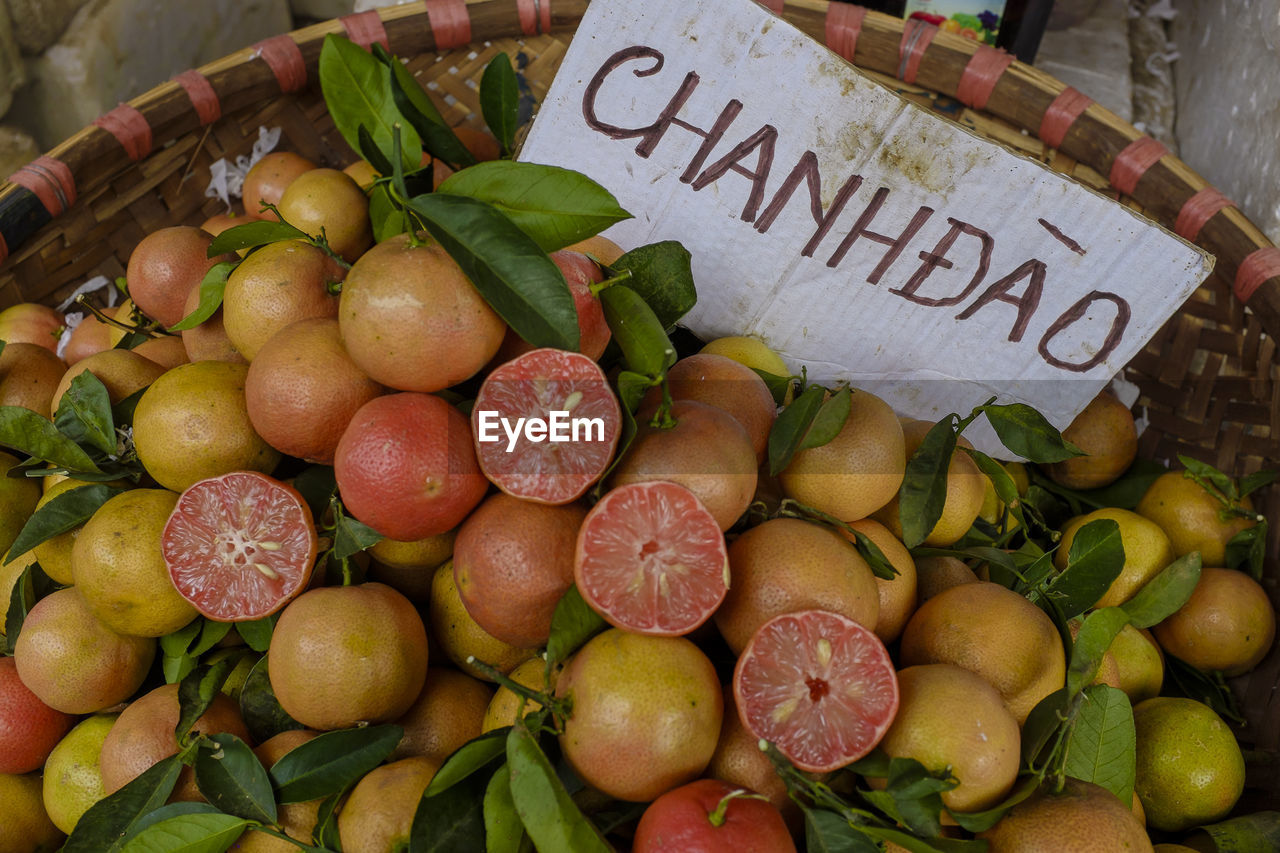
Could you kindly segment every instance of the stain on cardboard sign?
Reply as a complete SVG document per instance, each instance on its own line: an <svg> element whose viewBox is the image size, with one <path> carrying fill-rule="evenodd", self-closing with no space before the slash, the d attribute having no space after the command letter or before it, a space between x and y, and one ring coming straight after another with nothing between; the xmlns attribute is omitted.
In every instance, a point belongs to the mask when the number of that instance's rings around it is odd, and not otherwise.
<svg viewBox="0 0 1280 853"><path fill-rule="evenodd" d="M952 411L963 413L991 397L1031 404L1063 428L1140 348L1209 274L1213 258L1119 204L902 100L751 0L690 3L685 0L592 0L531 132L520 159L578 169L605 185L635 217L607 232L624 247L666 239L680 240L692 252L700 302L683 322L702 337L754 333L820 381L846 380L880 395L904 415L935 420ZM979 433L974 442L993 451L990 433Z"/></svg>

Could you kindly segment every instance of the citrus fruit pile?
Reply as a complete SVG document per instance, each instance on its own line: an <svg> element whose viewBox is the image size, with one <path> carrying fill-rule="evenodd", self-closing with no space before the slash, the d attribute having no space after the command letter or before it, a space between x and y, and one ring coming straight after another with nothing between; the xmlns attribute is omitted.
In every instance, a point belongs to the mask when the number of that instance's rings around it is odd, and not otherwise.
<svg viewBox="0 0 1280 853"><path fill-rule="evenodd" d="M1061 434L1027 406L989 404L933 424L902 418L868 390L811 382L754 337L699 341L675 325L696 299L686 251L674 242L623 250L596 232L627 215L604 189L575 173L510 161L513 121L493 136L448 130L398 63L331 37L322 61L382 72L406 120L389 139L360 122L363 107L325 90L336 122L362 156L341 172L283 151L263 158L245 179L243 214L149 233L129 257L124 308L92 314L68 333L56 311L25 304L0 312L0 439L9 476L1 481L0 850L151 850L488 851L1148 850L1209 825L1213 840L1276 832L1275 814L1234 817L1246 781L1237 705L1224 680L1258 667L1274 642L1275 612L1258 580L1266 531L1249 498L1270 476L1230 477L1191 458L1177 471L1136 459L1137 433L1129 408L1104 392ZM997 462L960 433L983 416L1020 461Z"/></svg>

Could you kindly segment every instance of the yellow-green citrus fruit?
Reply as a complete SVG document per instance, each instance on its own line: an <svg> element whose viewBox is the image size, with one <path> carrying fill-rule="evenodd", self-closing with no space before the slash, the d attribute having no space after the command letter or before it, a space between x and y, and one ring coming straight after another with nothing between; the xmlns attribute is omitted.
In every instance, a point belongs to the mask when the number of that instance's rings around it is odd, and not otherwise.
<svg viewBox="0 0 1280 853"><path fill-rule="evenodd" d="M1135 508L1138 513L1156 523L1170 539L1175 557L1198 551L1205 566L1225 566L1225 545L1241 531L1257 524L1257 519L1235 516L1223 519L1220 513L1224 507L1220 501L1180 470L1161 475L1151 486ZM1247 510L1253 510L1252 500L1247 496L1239 503Z"/></svg>
<svg viewBox="0 0 1280 853"><path fill-rule="evenodd" d="M98 764L103 742L115 721L117 714L91 716L72 729L54 749L47 760L43 772L43 801L50 818L62 832L70 834L83 813L107 795Z"/></svg>
<svg viewBox="0 0 1280 853"><path fill-rule="evenodd" d="M1144 700L1158 696L1163 683L1164 665L1160 649L1147 633L1126 624L1112 642L1109 651L1117 665L1120 689L1124 691L1134 706Z"/></svg>
<svg viewBox="0 0 1280 853"><path fill-rule="evenodd" d="M51 853L60 847L64 836L51 820L44 807L41 792L41 779L36 775L20 775L0 774L0 853Z"/></svg>
<svg viewBox="0 0 1280 853"><path fill-rule="evenodd" d="M1126 804L1102 787L1068 777L1061 792L1053 792L1045 788L1013 808L993 827L977 836L989 842L988 853L1029 853L1033 851L1051 851L1064 853L1151 853L1152 845L1142 825Z"/></svg>
<svg viewBox="0 0 1280 853"><path fill-rule="evenodd" d="M1248 575L1236 570L1206 567L1188 601L1176 612L1152 628L1152 632L1165 652L1201 670L1222 672L1228 676L1236 676L1252 670L1263 660L1275 640L1276 626L1275 612L1265 590Z"/></svg>
<svg viewBox="0 0 1280 853"><path fill-rule="evenodd" d="M1076 533L1083 526L1096 520L1111 520L1117 522L1126 561L1121 573L1095 605L1099 608L1120 605L1132 598L1144 585L1173 561L1175 556L1169 539L1157 524L1131 511L1117 508L1104 508L1071 519L1064 525L1058 549L1054 555L1054 563L1060 572L1067 567L1070 549Z"/></svg>
<svg viewBox="0 0 1280 853"><path fill-rule="evenodd" d="M1164 831L1174 832L1218 821L1229 813L1243 792L1245 767L1240 747L1232 731L1210 707L1194 700L1176 697L1157 697L1138 704L1133 710L1137 739L1135 789L1143 801L1149 826Z"/></svg>

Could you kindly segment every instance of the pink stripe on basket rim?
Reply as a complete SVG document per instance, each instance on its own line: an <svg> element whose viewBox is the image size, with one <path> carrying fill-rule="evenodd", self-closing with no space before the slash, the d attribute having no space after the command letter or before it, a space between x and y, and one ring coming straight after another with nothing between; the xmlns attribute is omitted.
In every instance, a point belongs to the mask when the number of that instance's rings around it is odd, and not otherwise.
<svg viewBox="0 0 1280 853"><path fill-rule="evenodd" d="M1204 225L1215 215L1224 208L1236 206L1234 202L1212 186L1207 186L1188 198L1179 211L1174 226L1175 233L1189 241L1195 241Z"/></svg>
<svg viewBox="0 0 1280 853"><path fill-rule="evenodd" d="M298 91L305 87L307 80L307 74L304 57L297 43L286 33L259 42L254 45L255 55L264 60L272 71L283 93L290 93Z"/></svg>
<svg viewBox="0 0 1280 853"><path fill-rule="evenodd" d="M909 19L905 22L903 34L899 47L899 65L897 75L900 80L909 84L915 82L923 55L938 31L938 27L919 19Z"/></svg>
<svg viewBox="0 0 1280 853"><path fill-rule="evenodd" d="M551 0L517 0L517 8L521 30L524 35L529 36L540 35L549 31L551 27Z"/></svg>
<svg viewBox="0 0 1280 853"><path fill-rule="evenodd" d="M3 233L0 233L0 263L7 259L10 254L6 239L4 237Z"/></svg>
<svg viewBox="0 0 1280 853"><path fill-rule="evenodd" d="M385 48L389 50L389 40L381 18L377 11L372 9L368 11L341 16L339 20L348 38L354 43L367 50L375 43L381 44Z"/></svg>
<svg viewBox="0 0 1280 853"><path fill-rule="evenodd" d="M1060 147L1068 131L1075 122L1094 101L1069 85L1058 95L1046 110L1039 129L1038 136L1045 145L1052 149L1056 149Z"/></svg>
<svg viewBox="0 0 1280 853"><path fill-rule="evenodd" d="M469 13L464 0L425 0L424 5L437 50L448 50L467 44L471 41L471 27Z"/></svg>
<svg viewBox="0 0 1280 853"><path fill-rule="evenodd" d="M34 160L17 170L8 180L29 190L37 196L51 217L56 217L64 212L76 202L76 193L74 177L69 167L65 163L45 155Z"/></svg>
<svg viewBox="0 0 1280 853"><path fill-rule="evenodd" d="M153 141L151 127L141 112L127 104L122 104L94 120L93 125L107 131L120 142L129 158L135 162L145 158L151 152Z"/></svg>
<svg viewBox="0 0 1280 853"><path fill-rule="evenodd" d="M981 45L968 62L957 86L956 99L968 106L980 110L985 108L996 85L1015 58L1011 53L986 45Z"/></svg>
<svg viewBox="0 0 1280 853"><path fill-rule="evenodd" d="M186 92L196 112L202 127L216 122L222 115L220 100L210 81L198 71L192 69L183 72L173 78Z"/></svg>
<svg viewBox="0 0 1280 853"><path fill-rule="evenodd" d="M866 7L837 2L829 3L825 21L825 40L827 47L848 61L853 61L857 43L867 11Z"/></svg>
<svg viewBox="0 0 1280 853"><path fill-rule="evenodd" d="M1271 246L1260 248L1249 254L1239 266L1235 278L1233 290L1236 296L1242 303L1247 302L1258 288L1268 280L1280 276L1280 248Z"/></svg>
<svg viewBox="0 0 1280 853"><path fill-rule="evenodd" d="M1143 175L1162 158L1169 153L1168 149L1156 139L1145 135L1128 144L1116 157L1112 165L1109 176L1109 183L1125 195L1132 195Z"/></svg>

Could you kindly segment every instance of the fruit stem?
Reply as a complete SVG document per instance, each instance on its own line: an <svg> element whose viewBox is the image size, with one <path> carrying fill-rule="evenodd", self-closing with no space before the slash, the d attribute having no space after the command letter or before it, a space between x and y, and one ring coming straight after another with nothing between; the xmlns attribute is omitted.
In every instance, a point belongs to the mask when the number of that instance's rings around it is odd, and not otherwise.
<svg viewBox="0 0 1280 853"><path fill-rule="evenodd" d="M597 295L604 290L615 284L620 284L630 280L633 276L632 270L625 269L614 275L599 282L589 283L589 289L592 295Z"/></svg>
<svg viewBox="0 0 1280 853"><path fill-rule="evenodd" d="M129 333L136 333L145 335L149 337L157 337L155 327L150 325L130 325L107 315L100 309L88 303L85 294L76 297L76 303L90 312L101 322Z"/></svg>
<svg viewBox="0 0 1280 853"><path fill-rule="evenodd" d="M549 709L558 718L564 718L570 715L567 700L555 697L548 692L533 690L511 679L506 675L491 665L477 659L473 656L469 656L466 661L467 665L479 670L487 678L510 690L524 700L540 703L544 709Z"/></svg>
<svg viewBox="0 0 1280 853"><path fill-rule="evenodd" d="M708 819L715 828L723 825L727 818L727 810L732 800L740 798L767 801L766 797L743 788L738 788L723 796L718 803L714 811L708 813Z"/></svg>

